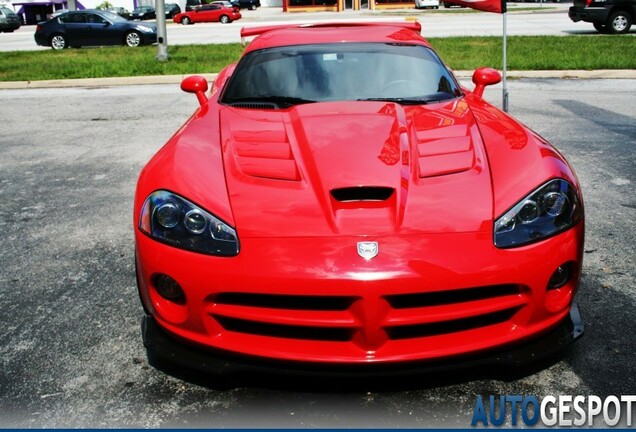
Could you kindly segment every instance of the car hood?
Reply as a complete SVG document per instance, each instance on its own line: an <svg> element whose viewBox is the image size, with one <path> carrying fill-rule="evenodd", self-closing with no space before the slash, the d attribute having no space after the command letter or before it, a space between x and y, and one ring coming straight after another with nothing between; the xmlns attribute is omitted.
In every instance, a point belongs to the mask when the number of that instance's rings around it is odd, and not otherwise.
<svg viewBox="0 0 636 432"><path fill-rule="evenodd" d="M492 225L492 186L483 144L473 114L464 98L422 106L407 106L383 102L333 102L299 105L286 110L255 110L222 106L219 115L225 172L230 203L239 235L243 237L302 237L344 235L365 236L453 232L490 232Z"/></svg>

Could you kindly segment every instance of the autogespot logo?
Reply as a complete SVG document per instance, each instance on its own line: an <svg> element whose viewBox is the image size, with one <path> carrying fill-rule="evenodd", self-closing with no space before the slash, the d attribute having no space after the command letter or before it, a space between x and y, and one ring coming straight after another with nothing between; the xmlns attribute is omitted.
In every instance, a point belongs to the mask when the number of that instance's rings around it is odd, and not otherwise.
<svg viewBox="0 0 636 432"><path fill-rule="evenodd" d="M586 396L576 395L547 396L540 399L535 396L507 395L490 396L485 402L481 395L476 399L471 425L485 427L516 426L520 421L527 426L534 426L541 422L543 426L548 427L553 426L562 427L583 426L587 427L594 426L602 421L604 426L615 426L625 419L625 426L631 427L633 410L636 406L636 395L599 397L592 395Z"/></svg>

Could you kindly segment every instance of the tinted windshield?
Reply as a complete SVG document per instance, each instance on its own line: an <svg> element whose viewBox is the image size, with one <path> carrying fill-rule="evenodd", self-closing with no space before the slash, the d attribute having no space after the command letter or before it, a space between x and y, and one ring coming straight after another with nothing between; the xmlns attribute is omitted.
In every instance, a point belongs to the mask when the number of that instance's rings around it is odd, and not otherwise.
<svg viewBox="0 0 636 432"><path fill-rule="evenodd" d="M16 14L11 10L7 8L1 7L0 6L0 11L6 16L12 16Z"/></svg>
<svg viewBox="0 0 636 432"><path fill-rule="evenodd" d="M251 52L241 59L224 92L221 102L229 104L237 102L280 99L285 99L293 105L294 98L298 103L343 100L395 100L399 102L419 102L424 103L455 98L462 94L456 82L436 55L429 48L421 46L376 43L361 43L357 44L327 44L279 47Z"/></svg>

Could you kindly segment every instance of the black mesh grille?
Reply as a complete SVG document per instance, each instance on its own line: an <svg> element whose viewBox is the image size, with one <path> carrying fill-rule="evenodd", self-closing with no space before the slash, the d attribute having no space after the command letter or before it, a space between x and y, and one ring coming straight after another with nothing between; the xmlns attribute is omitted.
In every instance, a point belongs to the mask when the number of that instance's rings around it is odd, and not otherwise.
<svg viewBox="0 0 636 432"><path fill-rule="evenodd" d="M392 295L384 297L388 301L392 308L399 309L446 305L488 299L492 299L505 296L520 294L521 291L519 285L497 285L492 286L464 289L435 292Z"/></svg>
<svg viewBox="0 0 636 432"><path fill-rule="evenodd" d="M355 297L341 296L307 296L285 295L258 294L242 293L221 293L216 295L213 299L215 303L232 305L247 306L263 308L298 310L333 311L342 311L347 310L356 299Z"/></svg>
<svg viewBox="0 0 636 432"><path fill-rule="evenodd" d="M474 329L481 328L504 322L510 319L518 309L518 308L508 310L480 316L444 322L423 324L386 328L388 338L394 340L435 336L459 332Z"/></svg>
<svg viewBox="0 0 636 432"><path fill-rule="evenodd" d="M249 321L249 320L238 319L218 316L214 316L224 329L236 332L257 335L293 339L324 341L350 341L354 330L341 328L329 328L297 326L282 325Z"/></svg>

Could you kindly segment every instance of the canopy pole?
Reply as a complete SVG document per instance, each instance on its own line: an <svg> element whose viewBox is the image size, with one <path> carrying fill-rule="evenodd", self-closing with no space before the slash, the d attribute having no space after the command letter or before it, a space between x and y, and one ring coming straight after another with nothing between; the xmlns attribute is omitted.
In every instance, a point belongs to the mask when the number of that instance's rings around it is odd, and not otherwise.
<svg viewBox="0 0 636 432"><path fill-rule="evenodd" d="M508 102L507 77L507 11L504 10L503 17L503 72L502 85L503 83L502 96L503 100L502 102L503 110L508 113Z"/></svg>

